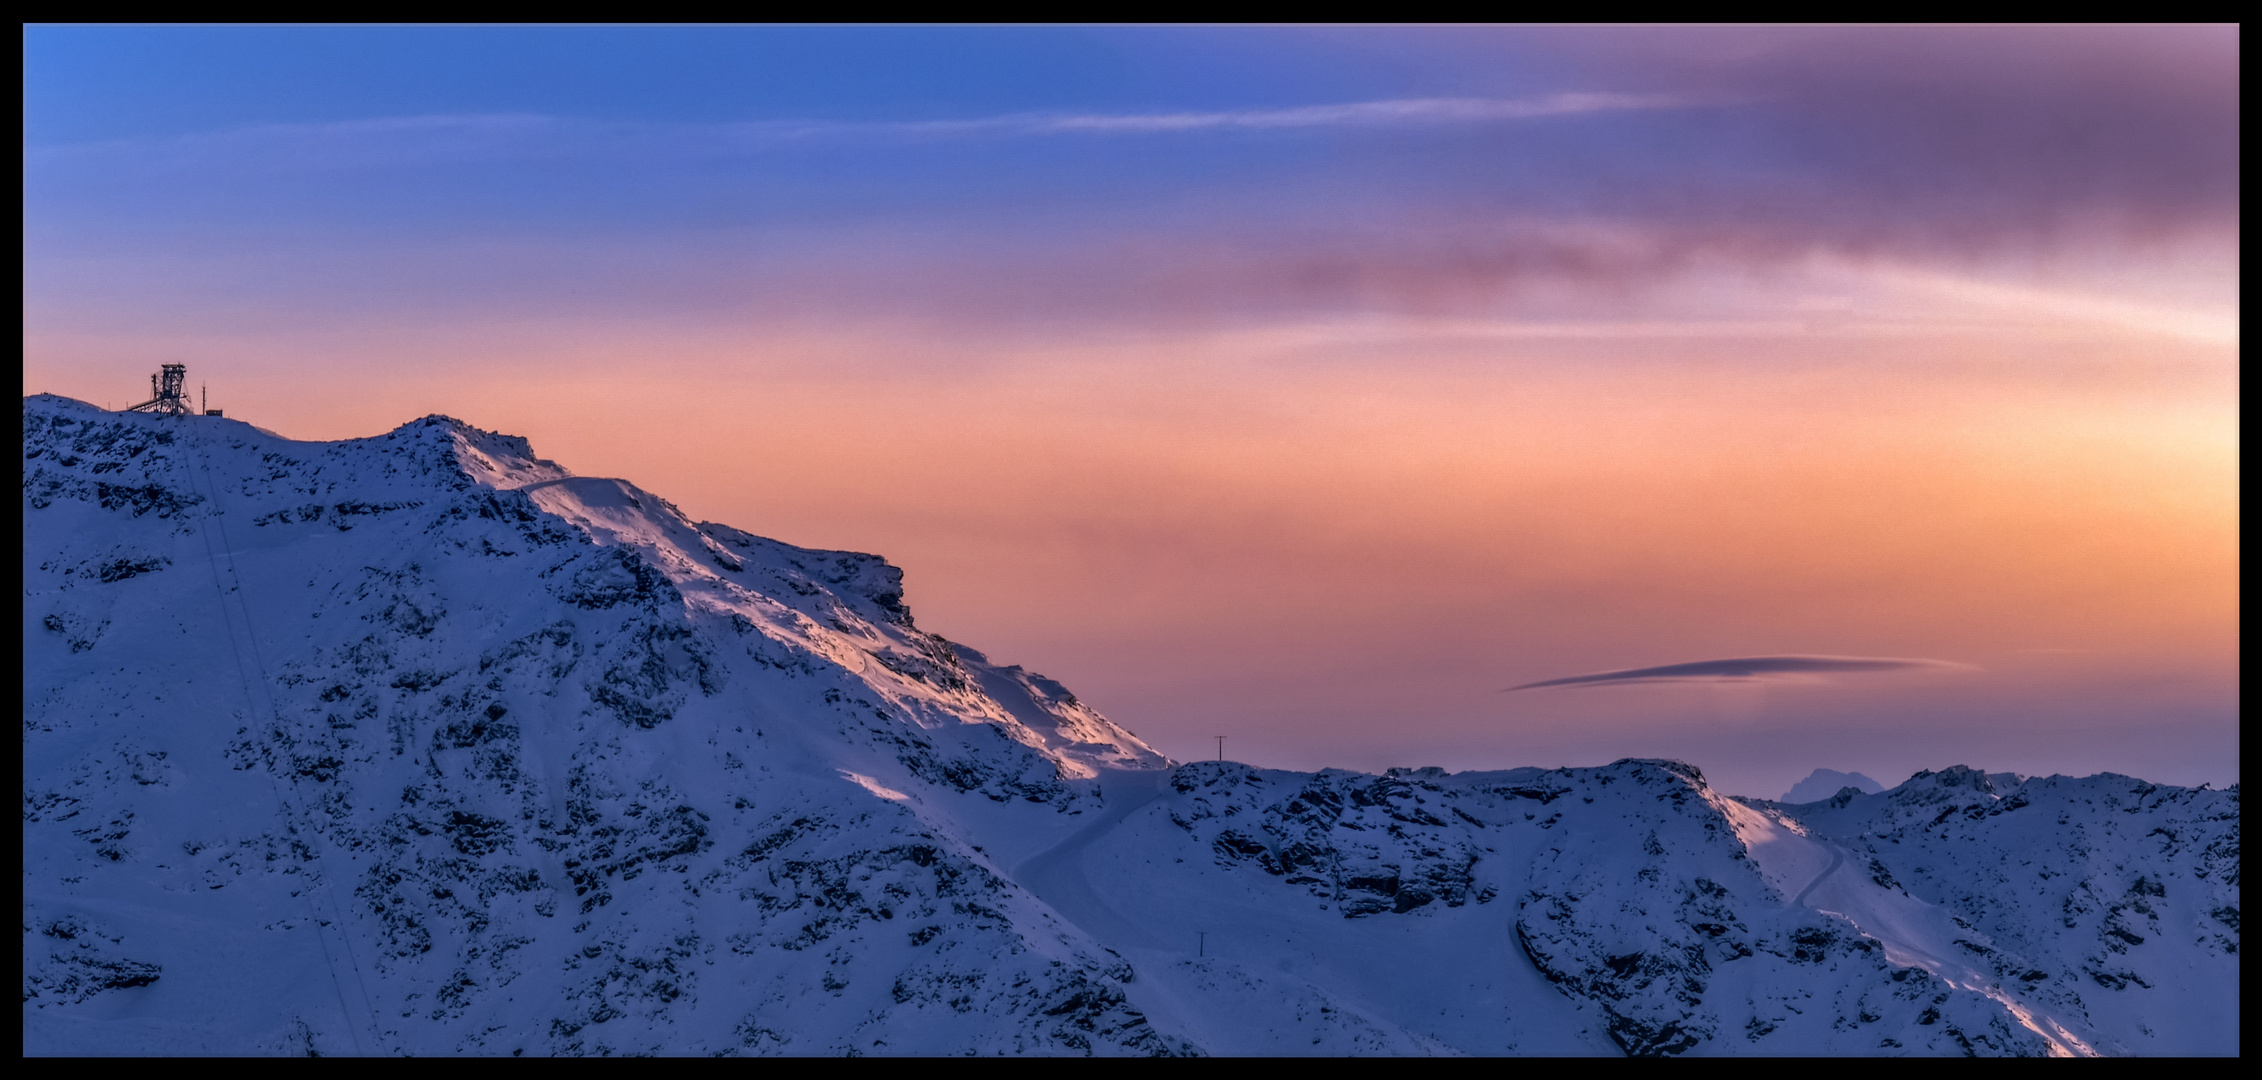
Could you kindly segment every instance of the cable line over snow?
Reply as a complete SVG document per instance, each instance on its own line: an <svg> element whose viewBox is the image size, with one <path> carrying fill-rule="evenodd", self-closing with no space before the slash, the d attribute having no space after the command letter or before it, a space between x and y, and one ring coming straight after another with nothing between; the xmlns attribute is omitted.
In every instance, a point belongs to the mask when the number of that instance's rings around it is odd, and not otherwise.
<svg viewBox="0 0 2262 1080"><path fill-rule="evenodd" d="M191 492L208 502L207 520L219 533L227 555L225 573L233 588L223 583L221 553L213 548L212 531L198 528L220 604L223 625L249 712L254 719L262 715L278 726L283 720L267 691L267 674L248 606L242 598L242 581L234 560L234 546L225 529L218 484L213 480L199 436L205 434L192 427L181 433L182 461ZM338 903L328 875L317 871L314 882L299 892L306 901L356 1054L372 1053L372 1047L364 1044L362 1026L379 1045L382 1039L352 945L344 907ZM298 808L277 779L271 758L265 773L290 836L299 839ZM309 828L305 837L319 865L325 845L319 831ZM349 1004L348 977L341 977L336 954L343 951L352 988ZM239 644L235 624L241 618L245 640ZM250 648L250 667L245 666L245 643ZM317 893L331 911L325 918ZM177 365L167 365L167 376L174 376ZM201 470L204 482L200 491L196 478ZM335 947L330 940L333 931L339 939Z"/></svg>

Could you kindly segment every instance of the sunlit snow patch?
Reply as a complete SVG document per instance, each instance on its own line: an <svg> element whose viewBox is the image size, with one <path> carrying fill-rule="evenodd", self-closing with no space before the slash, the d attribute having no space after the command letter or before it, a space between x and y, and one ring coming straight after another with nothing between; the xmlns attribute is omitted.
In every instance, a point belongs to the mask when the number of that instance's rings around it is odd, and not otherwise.
<svg viewBox="0 0 2262 1080"><path fill-rule="evenodd" d="M911 800L910 796L902 792L890 788L871 777L842 769L841 775L881 798L899 802L907 802Z"/></svg>

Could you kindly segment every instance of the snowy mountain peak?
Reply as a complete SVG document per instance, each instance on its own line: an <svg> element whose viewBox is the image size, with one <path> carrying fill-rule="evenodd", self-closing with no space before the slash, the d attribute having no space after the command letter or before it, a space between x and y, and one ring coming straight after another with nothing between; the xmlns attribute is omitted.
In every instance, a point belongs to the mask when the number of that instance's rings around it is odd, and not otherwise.
<svg viewBox="0 0 2262 1080"><path fill-rule="evenodd" d="M2022 778L2010 773L1991 774L1963 765L1954 765L1938 771L1920 770L1904 783L1903 788L1924 785L1949 790L1967 789L1984 794L2000 796L2008 793L2008 788L2015 788ZM1999 790L1998 779L2003 781Z"/></svg>
<svg viewBox="0 0 2262 1080"><path fill-rule="evenodd" d="M1874 794L1883 791L1883 785L1865 775L1818 768L1797 784L1778 801L1790 805L1821 801L1838 796L1844 788L1852 787L1858 794Z"/></svg>
<svg viewBox="0 0 2262 1080"><path fill-rule="evenodd" d="M629 481L575 476L519 440L434 416L369 439L297 443L230 419L116 414L46 395L24 399L24 1033L26 1053L1635 1053L2237 1053L2238 792L2187 791L2114 776L2029 779L1959 767L1920 774L1889 792L1794 805L1725 798L1685 763L1629 758L1598 768L1298 773L1225 762L1171 763L1057 682L916 628L899 570L875 555L801 548L688 516Z"/></svg>

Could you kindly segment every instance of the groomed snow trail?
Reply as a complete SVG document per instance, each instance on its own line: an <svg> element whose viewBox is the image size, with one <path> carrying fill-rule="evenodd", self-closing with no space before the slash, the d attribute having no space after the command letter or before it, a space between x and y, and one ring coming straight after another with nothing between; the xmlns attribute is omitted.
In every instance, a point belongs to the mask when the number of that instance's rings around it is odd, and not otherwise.
<svg viewBox="0 0 2262 1080"><path fill-rule="evenodd" d="M1131 813L1161 795L1171 774L1157 770L1103 770L1100 781L1106 810L1100 816L1053 847L1023 860L1012 872L1013 879L1046 902L1052 909L1104 944L1145 949L1163 950L1169 948L1110 907L1092 887L1084 869L1084 855L1096 841L1119 826Z"/></svg>
<svg viewBox="0 0 2262 1080"><path fill-rule="evenodd" d="M1793 901L1794 905L1807 906L1809 897L1815 888L1840 869L1844 862L1844 850L1835 845L1828 845L1832 862L1807 884Z"/></svg>

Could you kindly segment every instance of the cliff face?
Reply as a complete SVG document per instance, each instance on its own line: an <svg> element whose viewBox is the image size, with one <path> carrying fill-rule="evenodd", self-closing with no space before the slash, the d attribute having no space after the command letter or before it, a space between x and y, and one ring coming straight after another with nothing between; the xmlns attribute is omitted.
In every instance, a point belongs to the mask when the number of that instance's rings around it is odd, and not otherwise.
<svg viewBox="0 0 2262 1080"><path fill-rule="evenodd" d="M516 440L434 416L373 439L297 444L230 420L113 414L62 398L25 399L24 1007L26 1051L283 1053L2236 1052L2237 796L2100 778L1947 785L1934 773L1882 794L1795 808L1728 801L1675 762L1483 774L1299 774L1167 761L1054 682L917 629L897 569L871 555L802 549L685 516L626 481L575 477Z"/></svg>

